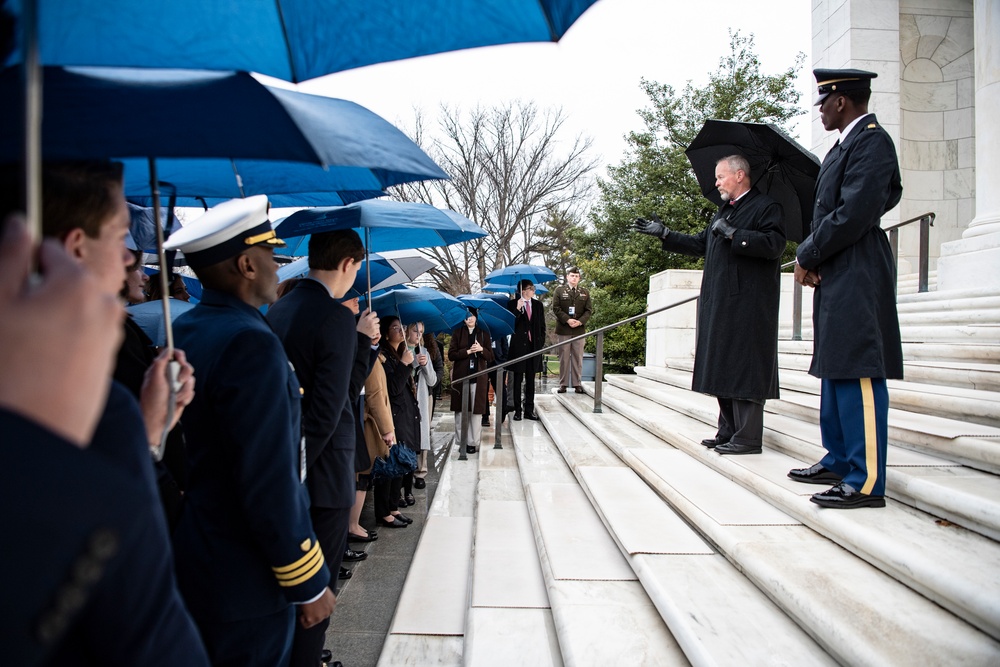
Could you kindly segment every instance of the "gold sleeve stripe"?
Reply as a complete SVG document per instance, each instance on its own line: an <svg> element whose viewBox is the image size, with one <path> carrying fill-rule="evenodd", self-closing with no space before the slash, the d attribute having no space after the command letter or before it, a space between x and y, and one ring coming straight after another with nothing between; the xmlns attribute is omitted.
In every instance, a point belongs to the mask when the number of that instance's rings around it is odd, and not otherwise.
<svg viewBox="0 0 1000 667"><path fill-rule="evenodd" d="M312 578L324 566L324 560L322 552L319 552L317 560L307 569L301 572L301 575L293 579L287 579L282 576L278 577L279 586L286 587L294 587Z"/></svg>
<svg viewBox="0 0 1000 667"><path fill-rule="evenodd" d="M272 569L276 575L289 574L307 565L307 563L315 558L316 554L320 552L320 548L318 540L306 554L296 561L288 565L279 567L272 567Z"/></svg>

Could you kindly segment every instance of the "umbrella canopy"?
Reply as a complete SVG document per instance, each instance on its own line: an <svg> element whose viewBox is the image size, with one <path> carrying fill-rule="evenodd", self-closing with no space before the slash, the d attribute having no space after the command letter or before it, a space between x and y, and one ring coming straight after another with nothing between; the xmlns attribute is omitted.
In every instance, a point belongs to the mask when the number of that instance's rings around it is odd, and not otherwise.
<svg viewBox="0 0 1000 667"><path fill-rule="evenodd" d="M812 217L815 183L820 167L820 160L775 125L710 119L706 122L685 152L693 168L703 194L715 204L721 206L722 202L715 185L715 170L717 161L732 154L741 154L749 160L753 185L782 205L784 214L785 232L787 240L798 242L808 235Z"/></svg>
<svg viewBox="0 0 1000 667"><path fill-rule="evenodd" d="M493 293L482 292L475 294L464 294L458 295L458 298L463 301L467 299L479 299L477 300L487 299L492 300L503 307L510 299L510 294L501 292Z"/></svg>
<svg viewBox="0 0 1000 667"><path fill-rule="evenodd" d="M483 292L491 292L503 294L509 299L511 295L515 292L517 281L515 281L510 284L500 284L488 283L482 286ZM539 283L535 283L535 290L537 295L543 295L549 293L549 290Z"/></svg>
<svg viewBox="0 0 1000 667"><path fill-rule="evenodd" d="M481 299L470 297L459 297L459 299L469 307L477 309L477 326L484 326L489 330L491 338L495 340L503 336L511 335L514 331L515 317L511 312L491 298Z"/></svg>
<svg viewBox="0 0 1000 667"><path fill-rule="evenodd" d="M296 212L276 223L276 233L282 240L296 239L278 252L294 256L304 254L303 249L307 244L308 234L345 229L357 229L372 251L386 251L447 245L485 236L487 232L473 222L454 212L441 210L427 204L381 200L366 200L345 206L308 209Z"/></svg>
<svg viewBox="0 0 1000 667"><path fill-rule="evenodd" d="M385 0L249 0L237 4L198 0L54 0L38 2L38 42L42 64L221 69L255 71L295 82L370 64L494 44L557 40L595 0L424 0L415 3ZM9 1L10 11L20 18L25 0ZM20 47L8 58L7 65L22 61Z"/></svg>
<svg viewBox="0 0 1000 667"><path fill-rule="evenodd" d="M370 264L371 278L373 282L388 282L397 277L396 271L385 258L377 254L371 254L361 265L351 289L359 293L365 292L367 281L368 262ZM280 267L277 272L279 281L283 281L293 278L302 278L309 272L308 257L303 257Z"/></svg>
<svg viewBox="0 0 1000 667"><path fill-rule="evenodd" d="M515 288L518 282L523 279L531 280L536 285L556 279L556 274L547 267L524 264L514 264L491 272L486 277L487 283L492 286L508 286L508 289ZM483 291L490 291L484 286Z"/></svg>
<svg viewBox="0 0 1000 667"><path fill-rule="evenodd" d="M402 250L398 251L388 251L380 254L395 270L394 276L373 284L373 291L383 289L412 281L436 266L435 262L428 259L416 250Z"/></svg>
<svg viewBox="0 0 1000 667"><path fill-rule="evenodd" d="M394 314L398 316L404 324L423 321L426 331L436 332L453 330L468 316L468 307L456 298L432 288L422 287L420 288L392 289L371 298L372 310L383 316ZM362 310L366 307L362 302Z"/></svg>
<svg viewBox="0 0 1000 667"><path fill-rule="evenodd" d="M126 311L140 328L148 335L155 345L160 346L166 345L166 332L164 310L160 300L154 300L128 307ZM194 303L171 298L169 301L171 321L175 320L178 316L195 307Z"/></svg>
<svg viewBox="0 0 1000 667"><path fill-rule="evenodd" d="M158 180L172 183L171 192L183 196L225 198L288 192L366 192L377 197L383 188L409 181L448 177L411 139L382 118L355 103L266 86L244 72L213 72L46 67L43 71L44 106L42 155L46 159L143 158L126 162L126 197L149 196L148 156L157 158ZM0 72L0 96L9 101L24 95L20 71L15 67ZM16 132L0 134L0 160L10 162L22 159L23 136ZM0 125L17 128L21 123L21 111L16 103L0 105Z"/></svg>

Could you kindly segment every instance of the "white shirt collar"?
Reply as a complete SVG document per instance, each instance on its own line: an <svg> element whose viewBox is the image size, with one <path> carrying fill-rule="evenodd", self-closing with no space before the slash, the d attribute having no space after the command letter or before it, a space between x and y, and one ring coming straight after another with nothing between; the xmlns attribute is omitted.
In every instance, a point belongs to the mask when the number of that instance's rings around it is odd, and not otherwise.
<svg viewBox="0 0 1000 667"><path fill-rule="evenodd" d="M839 140L842 142L850 133L857 124L872 114L868 113L858 117L853 121L840 133Z"/></svg>

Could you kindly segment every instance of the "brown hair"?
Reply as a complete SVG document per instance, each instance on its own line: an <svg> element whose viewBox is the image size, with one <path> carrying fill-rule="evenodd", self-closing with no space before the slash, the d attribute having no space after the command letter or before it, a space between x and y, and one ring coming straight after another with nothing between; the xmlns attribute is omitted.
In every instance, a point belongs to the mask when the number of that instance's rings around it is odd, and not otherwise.
<svg viewBox="0 0 1000 667"><path fill-rule="evenodd" d="M331 271L337 269L344 259L351 258L354 262L358 262L364 258L365 252L363 244L359 236L353 229L316 233L310 237L308 247L308 264L310 269Z"/></svg>

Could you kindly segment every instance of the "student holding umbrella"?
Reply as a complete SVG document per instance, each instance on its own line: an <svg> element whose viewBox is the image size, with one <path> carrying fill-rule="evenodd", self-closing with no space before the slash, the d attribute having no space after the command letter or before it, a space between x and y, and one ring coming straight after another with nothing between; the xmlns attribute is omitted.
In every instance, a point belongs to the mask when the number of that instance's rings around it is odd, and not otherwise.
<svg viewBox="0 0 1000 667"><path fill-rule="evenodd" d="M762 452L763 416L765 400L778 397L777 351L778 311L780 288L780 259L786 244L781 205L751 186L750 166L742 154L720 158L715 167L716 187L724 202L710 224L697 235L688 235L668 230L654 214L650 220L640 218L635 221L635 231L660 238L664 250L706 257L699 300L697 339L692 390L717 397L720 407L716 437L703 440L702 444L722 454L758 454Z"/></svg>
<svg viewBox="0 0 1000 667"><path fill-rule="evenodd" d="M490 334L487 330L476 326L478 317L477 311L470 308L464 323L453 331L447 357L452 361L451 410L455 413L456 437L461 443L464 422L462 418L463 402L463 384L460 380L476 372L485 370L488 363L494 359ZM482 428L481 419L474 416L488 414L488 380L486 375L480 375L469 388L469 405L472 416L468 425L470 434L466 449L467 453L475 453L478 449Z"/></svg>
<svg viewBox="0 0 1000 667"><path fill-rule="evenodd" d="M517 298L510 300L507 307L515 316L515 327L509 345L509 360L540 350L546 344L546 327L543 304L535 297L535 285L530 279L523 279L518 282ZM513 374L514 421L522 420L522 398L521 387L524 382L523 417L532 420L538 420L534 410L535 376L542 368L542 359L540 355L511 364L509 369Z"/></svg>

